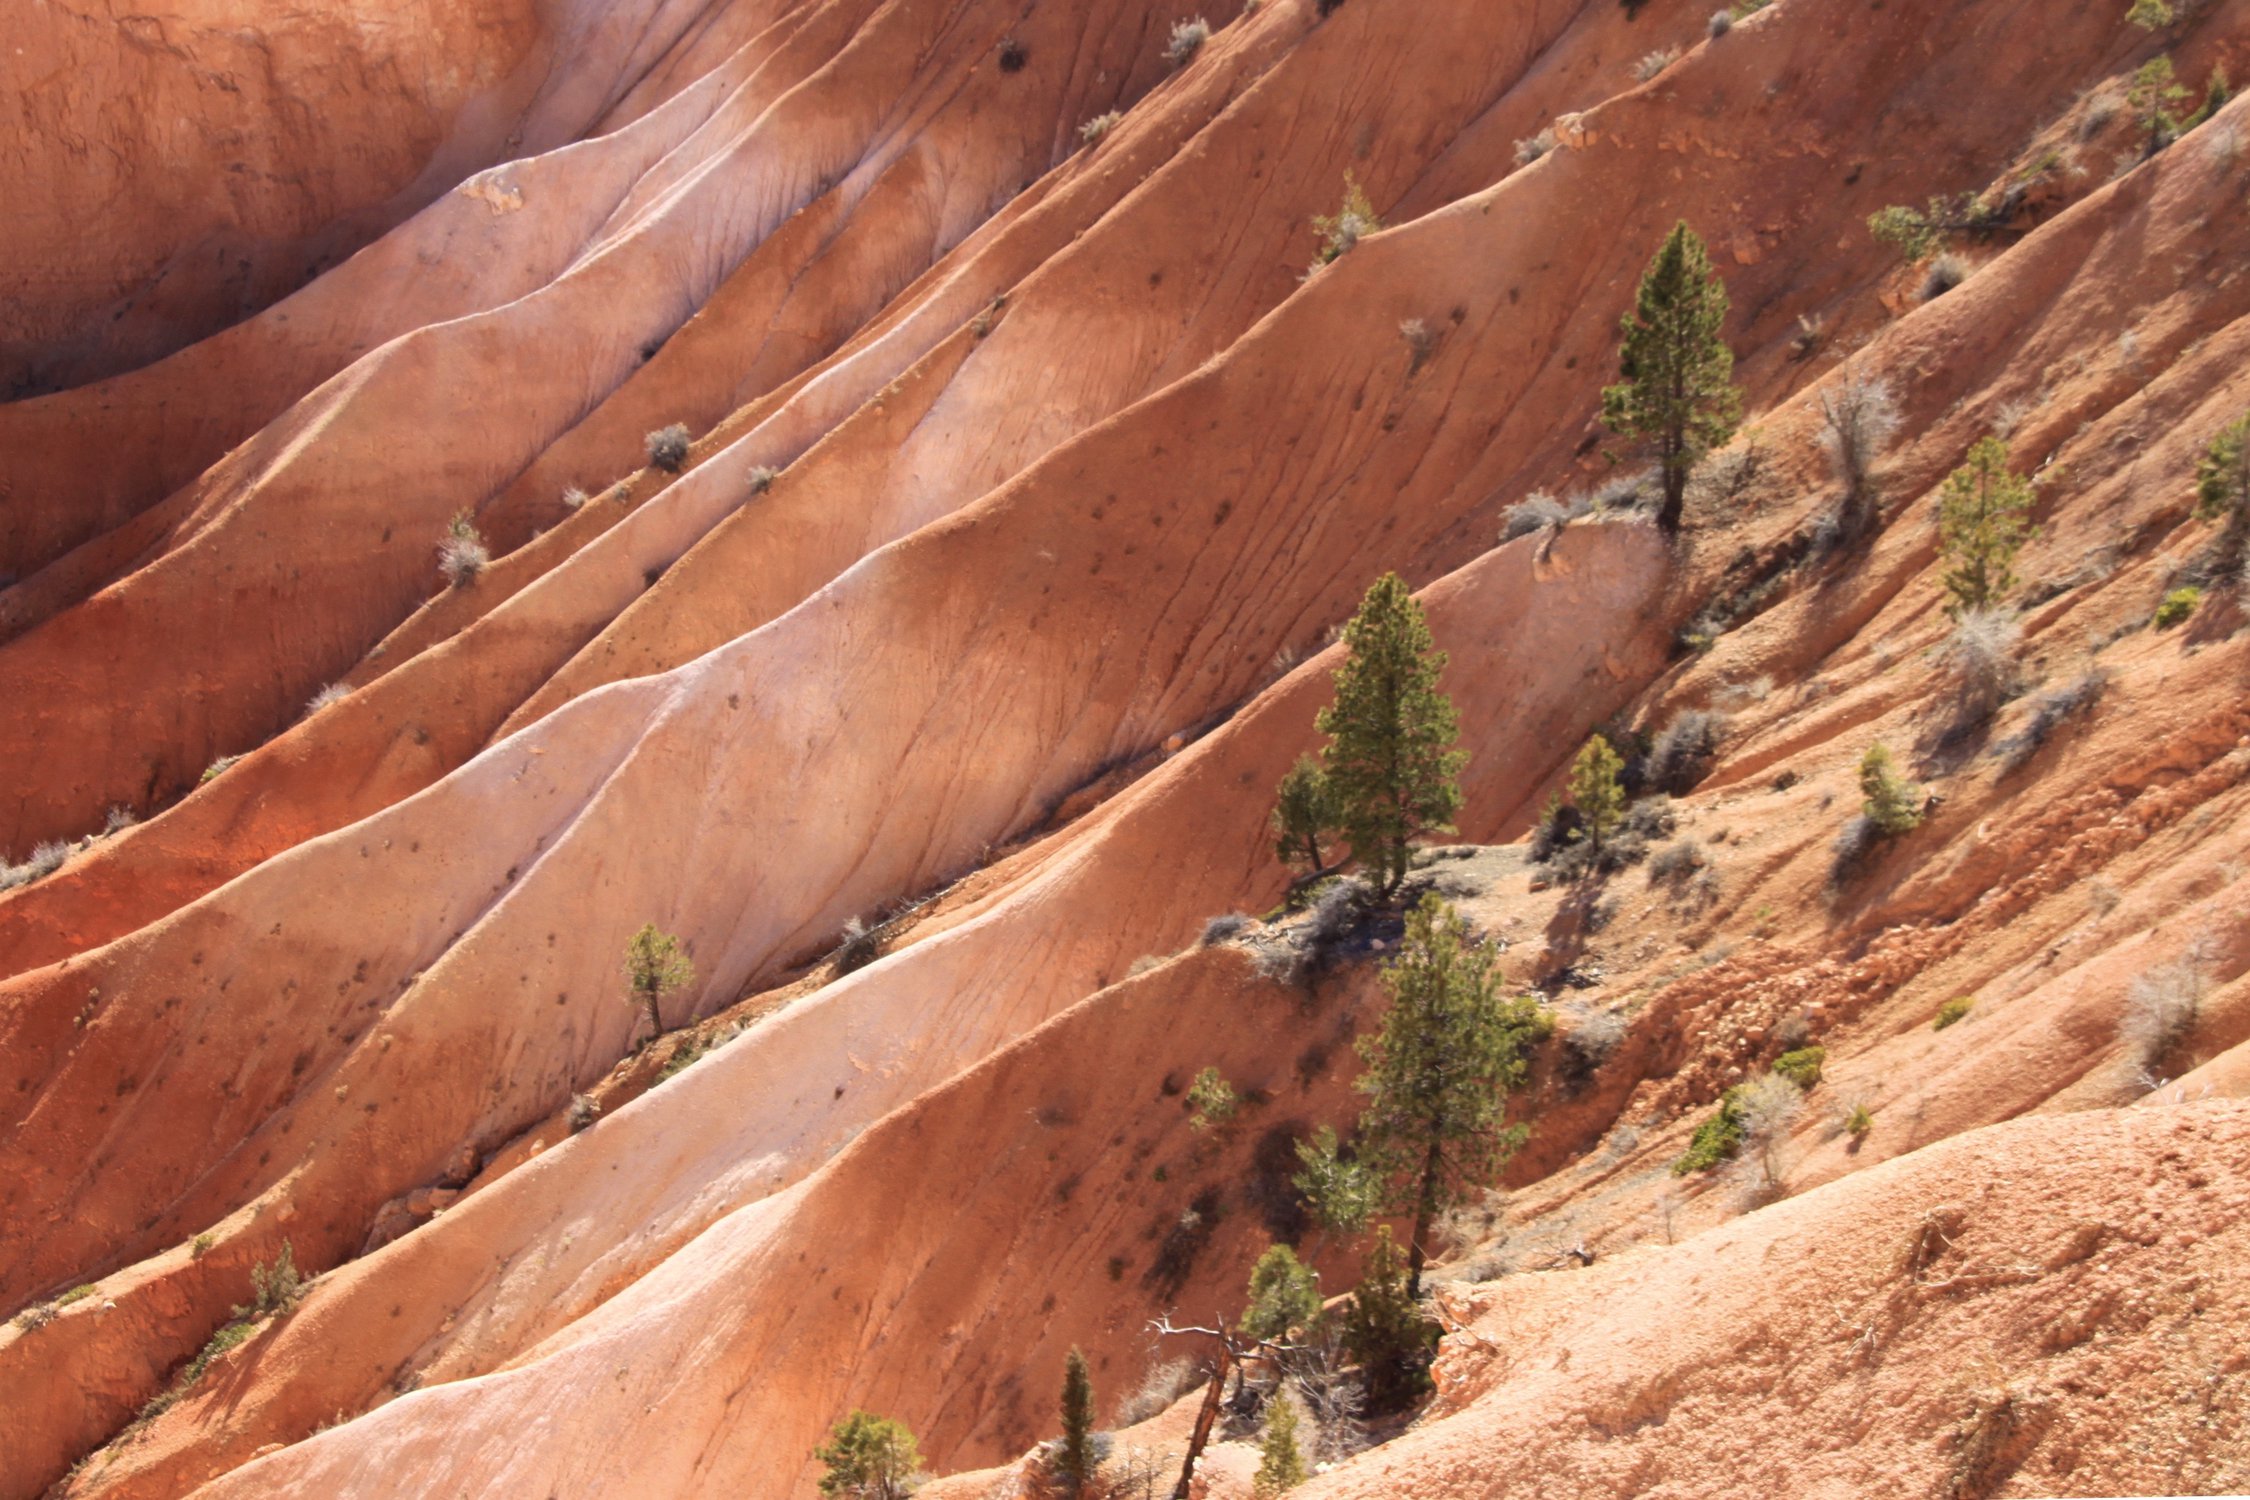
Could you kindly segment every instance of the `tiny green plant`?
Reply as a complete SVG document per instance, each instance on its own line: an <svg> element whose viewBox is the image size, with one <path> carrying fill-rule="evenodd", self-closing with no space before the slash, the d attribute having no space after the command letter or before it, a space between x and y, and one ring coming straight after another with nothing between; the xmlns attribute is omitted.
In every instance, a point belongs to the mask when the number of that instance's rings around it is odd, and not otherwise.
<svg viewBox="0 0 2250 1500"><path fill-rule="evenodd" d="M1944 1030L1967 1017L1973 1006L1973 999L1969 997L1958 997L1941 1004L1933 1019L1932 1029L1938 1031Z"/></svg>
<svg viewBox="0 0 2250 1500"><path fill-rule="evenodd" d="M1674 1176L1685 1176L1692 1172L1708 1171L1736 1155L1743 1141L1744 1124L1737 1100L1737 1089L1730 1088L1721 1096L1718 1109L1697 1128L1686 1151L1672 1163L1671 1170Z"/></svg>
<svg viewBox="0 0 2250 1500"><path fill-rule="evenodd" d="M2144 155L2153 156L2177 139L2183 131L2184 122L2181 110L2189 92L2177 82L2173 63L2168 55L2160 55L2146 63L2135 73L2127 91L2127 103L2145 137Z"/></svg>
<svg viewBox="0 0 2250 1500"><path fill-rule="evenodd" d="M1853 1104L1847 1114L1843 1125L1846 1133L1856 1140L1862 1138L1871 1130L1873 1122L1873 1113L1870 1107L1863 1103Z"/></svg>
<svg viewBox="0 0 2250 1500"><path fill-rule="evenodd" d="M2170 25L2174 19L2174 12L2168 0L2133 0L2127 12L2127 19L2133 25L2145 30L2158 30Z"/></svg>
<svg viewBox="0 0 2250 1500"><path fill-rule="evenodd" d="M2200 602L2202 590L2193 586L2185 586L2171 591L2163 598L2153 616L2152 623L2158 629L2169 629L2183 623L2192 616Z"/></svg>
<svg viewBox="0 0 2250 1500"><path fill-rule="evenodd" d="M191 1242L190 1250L192 1259L199 1259L210 1251L216 1243L214 1233L205 1232L195 1236Z"/></svg>
<svg viewBox="0 0 2250 1500"><path fill-rule="evenodd" d="M2197 471L2197 518L2222 523L2217 546L2219 571L2231 574L2241 570L2250 536L2250 415L2245 415L2215 434L2199 461Z"/></svg>

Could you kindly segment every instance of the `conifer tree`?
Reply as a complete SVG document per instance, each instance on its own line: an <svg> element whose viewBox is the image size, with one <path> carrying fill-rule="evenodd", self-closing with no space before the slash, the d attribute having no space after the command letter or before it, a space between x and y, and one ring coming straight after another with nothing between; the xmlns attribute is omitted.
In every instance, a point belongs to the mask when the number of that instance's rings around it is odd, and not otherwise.
<svg viewBox="0 0 2250 1500"><path fill-rule="evenodd" d="M1441 1330L1422 1314L1413 1288L1387 1225L1378 1228L1375 1244L1366 1260L1364 1276L1344 1312L1342 1342L1348 1354L1361 1368L1366 1399L1371 1415L1399 1409L1429 1387L1428 1366Z"/></svg>
<svg viewBox="0 0 2250 1500"><path fill-rule="evenodd" d="M1085 1494L1099 1464L1093 1446L1093 1392L1087 1363L1081 1351L1073 1347L1067 1357L1060 1404L1063 1431L1053 1462L1053 1472L1062 1487L1062 1493L1074 1500Z"/></svg>
<svg viewBox="0 0 2250 1500"><path fill-rule="evenodd" d="M1278 857L1285 864L1312 874L1325 868L1324 842L1327 834L1337 826L1337 810L1327 779L1313 755L1302 755L1280 782L1271 822Z"/></svg>
<svg viewBox="0 0 2250 1500"><path fill-rule="evenodd" d="M1451 832L1450 820L1461 801L1456 778L1467 757L1452 748L1459 735L1458 714L1437 685L1447 657L1435 649L1421 609L1396 573L1387 573L1373 584L1343 634L1350 655L1335 675L1335 702L1318 715L1318 728L1329 737L1325 776L1338 823L1356 858L1374 874L1378 896L1387 899L1406 876L1411 842L1427 832Z"/></svg>
<svg viewBox="0 0 2250 1500"><path fill-rule="evenodd" d="M1383 971L1392 1002L1379 1030L1359 1045L1366 1067L1356 1086L1369 1097L1358 1124L1358 1156L1382 1190L1380 1211L1413 1215L1408 1248L1408 1292L1417 1295L1432 1225L1439 1214L1490 1182L1528 1136L1528 1127L1506 1123L1506 1094L1522 1086L1528 1073L1527 1051L1551 1031L1551 1021L1532 999L1502 999L1493 949L1471 941L1468 926L1448 904L1432 893L1410 912L1398 956Z"/></svg>
<svg viewBox="0 0 2250 1500"><path fill-rule="evenodd" d="M1261 1443L1261 1461L1253 1482L1254 1495L1260 1500L1269 1500L1303 1484L1308 1477L1303 1458L1296 1441L1298 1418L1295 1406L1284 1391L1277 1391L1268 1404L1267 1428Z"/></svg>
<svg viewBox="0 0 2250 1500"><path fill-rule="evenodd" d="M1240 1323L1241 1331L1250 1338L1281 1340L1293 1329L1308 1329L1320 1319L1321 1303L1318 1272L1303 1263L1286 1244L1272 1244L1255 1264L1249 1282L1249 1301Z"/></svg>
<svg viewBox="0 0 2250 1500"><path fill-rule="evenodd" d="M1619 778L1624 762L1603 736L1596 734L1589 740L1573 764L1569 777L1570 800L1581 816L1592 852L1598 856L1604 841L1623 820L1628 800Z"/></svg>
<svg viewBox="0 0 2250 1500"><path fill-rule="evenodd" d="M2222 429L2212 440L2198 465L2198 517L2223 523L2217 547L2217 561L2221 574L2239 572L2250 537L2250 414Z"/></svg>
<svg viewBox="0 0 2250 1500"><path fill-rule="evenodd" d="M1654 440L1658 451L1664 495L1658 521L1668 533L1679 530L1688 478L1703 455L1732 436L1740 414L1740 393L1731 383L1733 355L1720 334L1729 308L1728 295L1699 236L1682 219L1668 236L1640 282L1635 310L1622 318L1621 382L1603 390L1604 421L1615 433Z"/></svg>
<svg viewBox="0 0 2250 1500"><path fill-rule="evenodd" d="M651 1040L664 1033L659 1004L664 996L694 981L694 966L677 938L658 929L652 924L646 924L629 941L625 967L632 999L645 1008L651 1027Z"/></svg>
<svg viewBox="0 0 2250 1500"><path fill-rule="evenodd" d="M1988 608L2016 586L2011 563L2032 530L2028 517L2033 498L2031 484L2009 471L2006 445L1990 435L1971 447L1965 464L1949 475L1940 497L1940 545L1949 566L1940 581L1951 598L1946 613L1957 619L1966 611Z"/></svg>
<svg viewBox="0 0 2250 1500"><path fill-rule="evenodd" d="M857 1408L833 1426L828 1444L815 1448L813 1457L828 1467L818 1486L822 1494L852 1500L903 1500L920 1459L917 1442L905 1424Z"/></svg>

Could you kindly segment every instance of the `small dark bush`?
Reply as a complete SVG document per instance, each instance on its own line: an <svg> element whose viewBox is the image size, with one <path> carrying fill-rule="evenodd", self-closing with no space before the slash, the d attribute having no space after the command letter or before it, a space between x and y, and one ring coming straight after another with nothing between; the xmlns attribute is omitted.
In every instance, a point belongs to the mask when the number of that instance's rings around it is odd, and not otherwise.
<svg viewBox="0 0 2250 1500"><path fill-rule="evenodd" d="M1744 1135L1744 1124L1736 1097L1736 1090L1730 1088L1722 1097L1717 1111L1697 1128L1686 1151L1672 1165L1673 1176L1684 1176L1691 1172L1706 1171L1733 1157L1741 1146Z"/></svg>
<svg viewBox="0 0 2250 1500"><path fill-rule="evenodd" d="M1708 775L1728 730L1728 722L1722 714L1693 708L1678 715L1656 737L1647 756L1644 775L1648 789L1676 796L1688 793Z"/></svg>
<svg viewBox="0 0 2250 1500"><path fill-rule="evenodd" d="M2003 776L2018 770L2032 758L2056 730L2071 719L2091 710L2098 702L2108 683L2108 673L2099 667L2065 685L2040 694L2029 717L2019 732L1995 745L1991 753L2001 760Z"/></svg>
<svg viewBox="0 0 2250 1500"><path fill-rule="evenodd" d="M838 975L849 974L872 963L883 955L887 935L880 923L870 927L860 919L852 918L844 927L841 941L831 956Z"/></svg>
<svg viewBox="0 0 2250 1500"><path fill-rule="evenodd" d="M1883 837L1873 819L1861 813L1849 819L1833 842L1830 881L1832 885L1842 888L1858 875Z"/></svg>
<svg viewBox="0 0 2250 1500"><path fill-rule="evenodd" d="M678 474L683 467L690 451L690 435L685 425L675 423L649 433L646 438L646 450L650 464L668 473Z"/></svg>
<svg viewBox="0 0 2250 1500"><path fill-rule="evenodd" d="M1206 923L1200 940L1202 946L1207 947L1218 945L1234 938L1244 931L1248 924L1248 918L1239 914L1228 913L1212 917Z"/></svg>
<svg viewBox="0 0 2250 1500"><path fill-rule="evenodd" d="M1011 74L1022 71L1028 61L1028 48L1020 40L1010 37L1001 43L998 50L998 63L1002 72Z"/></svg>
<svg viewBox="0 0 2250 1500"><path fill-rule="evenodd" d="M1185 66L1196 54L1211 35L1211 27L1202 17L1176 23L1171 31L1165 54L1166 59L1175 66Z"/></svg>

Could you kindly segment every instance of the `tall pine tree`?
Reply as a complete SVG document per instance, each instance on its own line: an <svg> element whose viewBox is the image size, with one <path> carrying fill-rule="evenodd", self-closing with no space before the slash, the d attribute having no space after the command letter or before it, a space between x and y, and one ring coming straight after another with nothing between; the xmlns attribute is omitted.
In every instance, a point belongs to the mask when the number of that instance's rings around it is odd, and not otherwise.
<svg viewBox="0 0 2250 1500"><path fill-rule="evenodd" d="M1950 474L1940 495L1940 545L1948 566L1941 583L1951 598L1947 612L1953 616L1992 605L2015 587L2012 560L2033 529L2028 518L2034 495L2030 483L2009 471L2007 447L1999 438L1987 436L1972 447L1963 466Z"/></svg>
<svg viewBox="0 0 2250 1500"><path fill-rule="evenodd" d="M1086 1494L1099 1463L1093 1444L1093 1394L1088 1364L1082 1352L1073 1346L1067 1357L1060 1406L1063 1431L1054 1453L1051 1469L1063 1495L1075 1500Z"/></svg>
<svg viewBox="0 0 2250 1500"><path fill-rule="evenodd" d="M1408 1289L1417 1295L1433 1223L1439 1214L1489 1183L1528 1136L1528 1127L1506 1123L1506 1094L1524 1085L1529 1069L1527 1051L1551 1031L1551 1021L1533 999L1503 999L1493 949L1471 941L1468 926L1452 907L1432 893L1410 912L1398 955L1383 971L1392 1002L1379 1031L1359 1046L1367 1068L1356 1085L1369 1096L1358 1125L1358 1157L1382 1187L1382 1211L1413 1215L1408 1248Z"/></svg>
<svg viewBox="0 0 2250 1500"><path fill-rule="evenodd" d="M1731 383L1733 356L1720 334L1730 304L1725 286L1714 270L1704 244L1683 219L1671 232L1640 282L1635 310L1622 318L1621 382L1603 390L1604 422L1618 434L1653 439L1658 451L1664 494L1658 522L1668 532L1679 529L1688 479L1703 455L1732 437L1740 412L1739 392Z"/></svg>
<svg viewBox="0 0 2250 1500"><path fill-rule="evenodd" d="M1421 608L1396 573L1386 573L1372 585L1343 635L1350 654L1335 676L1335 702L1318 716L1317 727L1332 739L1326 753L1325 778L1338 826L1349 841L1354 857L1374 875L1378 896L1387 900L1406 876L1411 842L1427 832L1448 832L1461 800L1456 778L1468 757L1452 748L1459 736L1458 713L1437 685L1447 657L1436 650Z"/></svg>

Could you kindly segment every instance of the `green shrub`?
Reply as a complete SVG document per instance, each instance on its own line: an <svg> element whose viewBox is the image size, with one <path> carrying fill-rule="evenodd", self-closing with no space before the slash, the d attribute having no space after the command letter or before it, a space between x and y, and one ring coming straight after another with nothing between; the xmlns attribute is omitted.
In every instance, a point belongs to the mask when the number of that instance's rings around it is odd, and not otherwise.
<svg viewBox="0 0 2250 1500"><path fill-rule="evenodd" d="M190 1246L191 1258L199 1259L215 1246L215 1235L209 1231L194 1237Z"/></svg>
<svg viewBox="0 0 2250 1500"><path fill-rule="evenodd" d="M1742 1145L1744 1125L1737 1099L1737 1090L1731 1087L1721 1097L1718 1109L1697 1128L1686 1151L1672 1163L1671 1172L1676 1176L1684 1176L1691 1172L1707 1171L1734 1156Z"/></svg>
<svg viewBox="0 0 2250 1500"><path fill-rule="evenodd" d="M77 1286L59 1295L55 1300L55 1306L60 1307L67 1306L91 1296L96 1290L96 1284L89 1283Z"/></svg>
<svg viewBox="0 0 2250 1500"><path fill-rule="evenodd" d="M293 1243L285 1241L274 1263L254 1266L252 1273L253 1298L250 1304L233 1308L234 1318L253 1320L269 1316L282 1316L294 1309L303 1297L303 1280L294 1262Z"/></svg>
<svg viewBox="0 0 2250 1500"><path fill-rule="evenodd" d="M1568 785L1571 805L1579 811L1591 851L1598 857L1605 840L1623 819L1627 798L1618 776L1624 762L1603 736L1596 734L1586 743L1570 769Z"/></svg>
<svg viewBox="0 0 2250 1500"><path fill-rule="evenodd" d="M2197 609L2201 596L2201 590L2191 585L2170 591L2161 602L2152 619L2154 626L2159 629L2169 629L2186 621Z"/></svg>
<svg viewBox="0 0 2250 1500"><path fill-rule="evenodd" d="M1190 1126L1197 1130L1205 1130L1232 1120L1240 1106L1240 1097L1215 1066L1207 1066L1199 1072L1187 1092L1186 1098L1191 1107Z"/></svg>
<svg viewBox="0 0 2250 1500"><path fill-rule="evenodd" d="M1314 268L1331 263L1353 248L1359 239L1384 227L1364 189L1353 174L1347 173L1345 179L1345 195L1343 205L1334 216L1314 216L1313 227L1322 240Z"/></svg>
<svg viewBox="0 0 2250 1500"><path fill-rule="evenodd" d="M1253 1482L1253 1494L1259 1500L1281 1495L1305 1482L1309 1476L1296 1439L1298 1417L1294 1404L1283 1389L1268 1404L1267 1428L1261 1443L1261 1461Z"/></svg>
<svg viewBox="0 0 2250 1500"><path fill-rule="evenodd" d="M2174 12L2168 0L2133 0L2127 12L2127 18L2130 23L2145 30L2158 30L2170 25L2174 19Z"/></svg>
<svg viewBox="0 0 2250 1500"><path fill-rule="evenodd" d="M1239 1324L1242 1332L1252 1338L1281 1340L1293 1329L1311 1329L1319 1320L1322 1309L1318 1272L1303 1263L1287 1245L1271 1245L1254 1266L1249 1283L1249 1300Z"/></svg>
<svg viewBox="0 0 2250 1500"><path fill-rule="evenodd" d="M1971 997L1958 997L1942 1004L1936 1013L1932 1023L1932 1030L1941 1031L1967 1017L1974 1005Z"/></svg>
<svg viewBox="0 0 2250 1500"><path fill-rule="evenodd" d="M1367 1259L1365 1276L1343 1313L1343 1347L1361 1369L1368 1413L1372 1416L1400 1410L1430 1388L1428 1368L1442 1330L1426 1318L1408 1288L1406 1267L1387 1226L1378 1227L1376 1242Z"/></svg>
<svg viewBox="0 0 2250 1500"><path fill-rule="evenodd" d="M1856 1140L1866 1135L1872 1129L1873 1113L1869 1106L1863 1103L1854 1103L1845 1116L1844 1127L1846 1133Z"/></svg>
<svg viewBox="0 0 2250 1500"><path fill-rule="evenodd" d="M2176 81L2174 66L2169 56L2161 55L2143 65L2134 75L2127 93L2127 102L2146 138L2145 153L2152 156L2178 138L2185 125L2179 108L2188 97L2187 90Z"/></svg>
<svg viewBox="0 0 2250 1500"><path fill-rule="evenodd" d="M1825 1047L1814 1045L1783 1053L1774 1062L1772 1071L1796 1085L1801 1090L1810 1091L1820 1080L1825 1058Z"/></svg>
<svg viewBox="0 0 2250 1500"><path fill-rule="evenodd" d="M2011 563L2033 530L2028 517L2034 497L2030 483L2008 469L2008 450L2000 438L1987 436L1970 449L1965 463L1947 478L1939 500L1941 552L1948 566L1941 583L1950 596L1948 615L1993 605L2016 586Z"/></svg>
<svg viewBox="0 0 2250 1500"><path fill-rule="evenodd" d="M1915 830L1922 819L1921 805L1923 800L1921 789L1898 774L1888 748L1877 741L1863 756L1859 774L1864 799L1862 813L1883 837L1896 837Z"/></svg>
<svg viewBox="0 0 2250 1500"><path fill-rule="evenodd" d="M900 1422L857 1408L833 1426L828 1444L814 1448L813 1457L828 1468L818 1485L821 1494L857 1500L902 1500L909 1492L911 1480L921 1461L917 1443L909 1429Z"/></svg>

